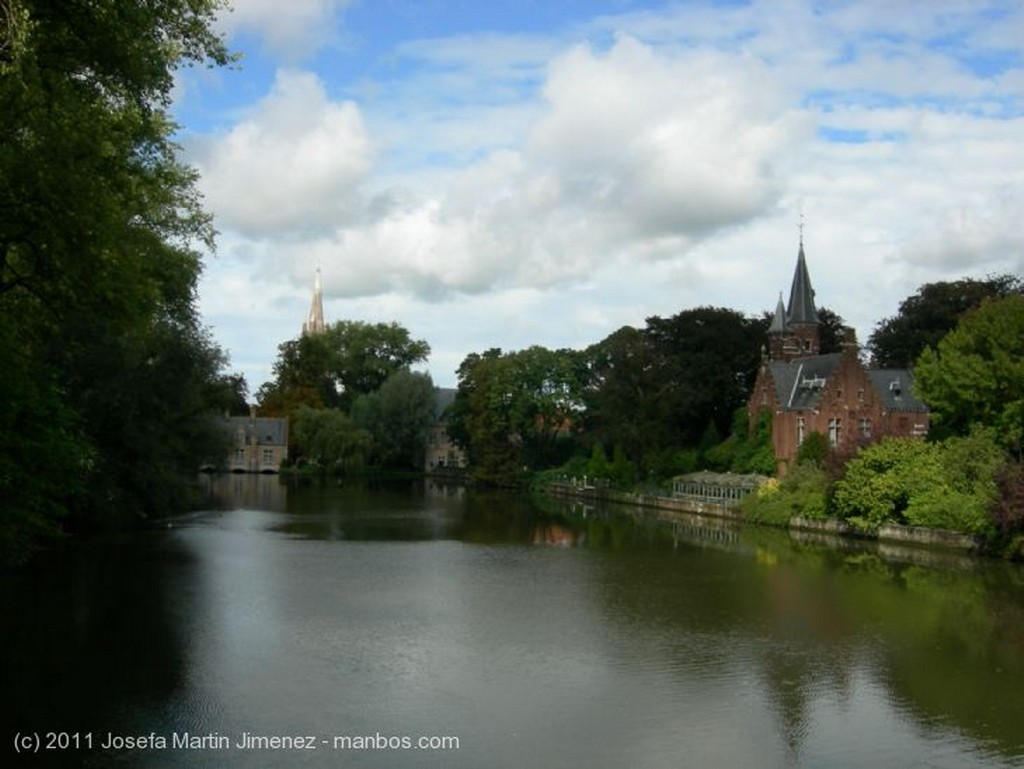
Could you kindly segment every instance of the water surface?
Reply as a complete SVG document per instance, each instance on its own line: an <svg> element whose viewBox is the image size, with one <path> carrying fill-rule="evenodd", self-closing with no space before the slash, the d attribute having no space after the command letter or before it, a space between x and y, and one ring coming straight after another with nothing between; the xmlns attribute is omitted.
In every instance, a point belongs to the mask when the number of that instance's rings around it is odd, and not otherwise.
<svg viewBox="0 0 1024 769"><path fill-rule="evenodd" d="M1024 767L1024 581L1019 567L923 552L841 549L792 540L783 532L691 519L668 522L551 503L541 510L518 497L415 484L287 487L274 477L231 476L214 481L210 509L142 534L83 542L47 554L28 570L0 577L5 750L21 764L38 766L671 767ZM94 747L14 755L14 735L90 735ZM311 735L315 750L236 747L244 736ZM168 746L99 749L110 735L164 737ZM401 739L456 737L446 750L404 750ZM205 736L204 747L173 748L171 740Z"/></svg>

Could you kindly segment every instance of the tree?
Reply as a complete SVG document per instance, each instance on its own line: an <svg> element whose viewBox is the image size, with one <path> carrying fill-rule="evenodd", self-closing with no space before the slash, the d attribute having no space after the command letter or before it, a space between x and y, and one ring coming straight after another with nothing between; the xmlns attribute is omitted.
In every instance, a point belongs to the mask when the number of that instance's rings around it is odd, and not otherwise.
<svg viewBox="0 0 1024 769"><path fill-rule="evenodd" d="M845 475L835 483L834 507L837 514L862 528L870 529L889 522L953 530L973 534L991 533L993 529L991 509L998 495L997 476L1005 462L1005 455L999 448L990 431L977 430L969 436L951 438L938 444L912 438L888 438L866 447L846 465Z"/></svg>
<svg viewBox="0 0 1024 769"><path fill-rule="evenodd" d="M977 424L995 429L1003 444L1020 455L1024 428L1024 295L1011 295L1003 298L986 300L977 308L964 315L957 327L940 341L936 348L927 348L918 360L916 371L916 389L932 410L932 422L939 435L965 435Z"/></svg>
<svg viewBox="0 0 1024 769"><path fill-rule="evenodd" d="M720 435L728 435L734 411L745 403L760 361L760 341L763 337L762 323L727 308L701 307L681 312L668 319L648 317L646 333L652 342L655 354L653 363L657 386L657 418L669 428L668 439L683 445L693 445L700 440L710 421Z"/></svg>
<svg viewBox="0 0 1024 769"><path fill-rule="evenodd" d="M982 280L967 278L951 282L936 282L922 285L916 293L902 302L896 315L882 320L874 329L867 344L874 365L881 368L910 368L927 347L935 348L943 337L955 328L965 312L979 306L984 299L1020 295L1024 288L1019 278L1011 275L999 275Z"/></svg>
<svg viewBox="0 0 1024 769"><path fill-rule="evenodd" d="M295 418L294 429L297 447L303 459L317 468L323 474L340 474L362 468L372 443L372 436L366 431L355 426L346 414L335 409L314 409L304 406L299 408Z"/></svg>
<svg viewBox="0 0 1024 769"><path fill-rule="evenodd" d="M672 443L661 417L658 395L664 385L657 380L655 366L656 353L652 340L641 330L626 325L584 352L590 371L585 391L587 439L612 446L619 445L634 462L640 463L646 450Z"/></svg>
<svg viewBox="0 0 1024 769"><path fill-rule="evenodd" d="M315 408L323 407L338 408L347 412L358 397L378 390L391 375L427 358L431 349L426 341L412 339L406 329L395 322L374 324L358 321L340 321L328 325L323 334L307 335L282 343L273 369L275 378L261 387L258 395L261 409L283 411L305 404Z"/></svg>
<svg viewBox="0 0 1024 769"><path fill-rule="evenodd" d="M822 307L817 310L819 321L819 348L820 354L826 354L842 352L846 326L842 317L830 309Z"/></svg>
<svg viewBox="0 0 1024 769"><path fill-rule="evenodd" d="M517 352L503 353L499 348L468 356L459 367L459 387L449 418L449 435L467 450L478 478L493 483L507 484L515 481L523 465L538 469L554 466L567 459L567 451L575 447L571 439L583 418L583 392L587 371L583 356L572 350L551 350L536 346Z"/></svg>
<svg viewBox="0 0 1024 769"><path fill-rule="evenodd" d="M9 0L5 2L0 59L0 267L0 341L13 365L2 383L8 418L0 421L0 462L8 487L21 486L5 500L0 526L53 532L70 512L76 525L94 525L100 517L128 517L167 512L185 503L188 483L202 453L214 450L219 430L213 415L225 406L218 380L226 359L199 323L195 301L202 249L212 248L213 230L196 192L194 171L178 162L167 113L177 68L194 63L226 64L231 58L212 27L220 3L213 0L167 0L142 4L102 0L86 3L58 3L45 0ZM30 444L49 461L30 469L20 449ZM47 467L61 482L49 485L26 476Z"/></svg>
<svg viewBox="0 0 1024 769"><path fill-rule="evenodd" d="M352 408L353 423L373 436L372 452L378 462L386 467L422 470L428 436L435 417L436 390L428 373L400 371L389 377L377 391L358 397Z"/></svg>

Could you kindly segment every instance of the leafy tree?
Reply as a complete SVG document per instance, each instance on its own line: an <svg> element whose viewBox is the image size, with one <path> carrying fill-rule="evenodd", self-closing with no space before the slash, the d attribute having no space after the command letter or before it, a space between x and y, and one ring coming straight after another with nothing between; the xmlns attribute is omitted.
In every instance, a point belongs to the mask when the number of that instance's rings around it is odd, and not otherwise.
<svg viewBox="0 0 1024 769"><path fill-rule="evenodd" d="M941 483L943 470L938 445L917 439L885 439L868 447L846 465L846 475L836 482L834 501L837 514L862 528L871 529L888 522L906 523L905 514L912 500L929 491L936 482Z"/></svg>
<svg viewBox="0 0 1024 769"><path fill-rule="evenodd" d="M508 362L497 347L482 354L471 353L460 365L458 390L450 410L447 428L451 438L467 451L474 478L483 483L493 485L513 485L518 482L522 465L522 437L515 428L512 410L512 392L509 385Z"/></svg>
<svg viewBox="0 0 1024 769"><path fill-rule="evenodd" d="M297 445L303 459L317 468L324 474L340 474L362 468L373 440L369 432L355 426L346 414L336 409L316 409L301 407L297 412L294 424Z"/></svg>
<svg viewBox="0 0 1024 769"><path fill-rule="evenodd" d="M358 397L377 391L391 375L427 358L431 349L426 341L412 339L407 330L397 323L370 323L359 321L341 321L327 325L323 334L307 335L282 343L278 349L278 358L274 365L274 380L261 387L258 396L263 411L286 412L302 404L317 407L339 408L347 412Z"/></svg>
<svg viewBox="0 0 1024 769"><path fill-rule="evenodd" d="M821 354L827 354L841 352L845 336L846 324L842 317L830 309L824 307L818 308L817 312L820 324L819 329L819 349Z"/></svg>
<svg viewBox="0 0 1024 769"><path fill-rule="evenodd" d="M665 384L658 381L655 369L656 352L652 340L641 330L626 325L585 351L590 371L584 395L586 402L586 426L588 438L605 444L622 446L627 455L636 462L641 461L645 451L672 444L672 437L662 420L658 397Z"/></svg>
<svg viewBox="0 0 1024 769"><path fill-rule="evenodd" d="M352 414L353 423L373 436L373 453L379 463L387 467L422 469L428 436L435 417L435 389L429 374L399 370L385 381L379 390L359 397L353 405Z"/></svg>
<svg viewBox="0 0 1024 769"><path fill-rule="evenodd" d="M982 280L967 278L951 282L939 282L922 285L916 293L902 302L896 315L883 320L877 324L867 343L874 365L881 368L906 368L912 366L926 348L935 348L943 337L955 328L965 312L979 306L983 300L1021 294L1024 289L1020 279L1011 275L999 275Z"/></svg>
<svg viewBox="0 0 1024 769"><path fill-rule="evenodd" d="M459 370L459 387L449 418L449 434L466 449L479 479L494 483L513 483L524 464L537 469L554 466L567 458L565 450L574 448L569 438L582 422L584 382L588 372L580 354L571 350L551 350L536 346L522 351L503 354L499 348L467 356Z"/></svg>
<svg viewBox="0 0 1024 769"><path fill-rule="evenodd" d="M834 500L836 513L862 528L871 529L888 522L948 529L974 534L988 533L992 525L990 510L997 497L996 477L1006 458L989 432L977 431L970 436L951 438L939 444L906 438L886 438L865 448L847 464L845 476L836 482Z"/></svg>
<svg viewBox="0 0 1024 769"><path fill-rule="evenodd" d="M936 348L928 348L922 353L916 368L916 386L919 394L932 410L933 425L942 435L966 435L975 423L994 428L1004 445L1020 454L1024 428L1024 295L1013 295L1002 298L986 300L977 308L965 314L957 327L939 342Z"/></svg>
<svg viewBox="0 0 1024 769"><path fill-rule="evenodd" d="M681 312L668 319L653 317L647 319L646 333L652 342L655 353L653 365L657 383L657 417L668 429L667 439L679 445L688 446L697 443L711 421L720 436L729 432L733 413L745 403L760 360L761 324L735 311L723 308L701 307Z"/></svg>
<svg viewBox="0 0 1024 769"><path fill-rule="evenodd" d="M600 442L595 442L592 448L591 455L586 468L586 474L593 478L604 478L608 477L608 472L609 462L603 446Z"/></svg>
<svg viewBox="0 0 1024 769"><path fill-rule="evenodd" d="M815 465L819 467L823 466L830 452L830 445L827 437L824 433L816 431L811 431L804 439L797 452L797 464L806 463Z"/></svg>
<svg viewBox="0 0 1024 769"><path fill-rule="evenodd" d="M91 525L101 516L121 517L166 512L186 503L187 481L203 452L213 451L219 429L212 416L226 406L219 380L225 360L199 323L194 303L202 249L212 247L213 230L196 193L194 172L178 162L167 115L176 69L194 63L226 64L231 59L212 25L220 3L213 0L170 0L141 4L102 0L86 3L10 0L4 6L0 68L0 258L0 340L13 366L3 383L8 418L0 423L0 467L13 474L1 482L22 487L5 499L0 526L35 532L56 530L58 518L71 512L77 525ZM30 445L51 458L31 472L49 466L66 485L26 479L23 447ZM7 541L29 542L20 533Z"/></svg>

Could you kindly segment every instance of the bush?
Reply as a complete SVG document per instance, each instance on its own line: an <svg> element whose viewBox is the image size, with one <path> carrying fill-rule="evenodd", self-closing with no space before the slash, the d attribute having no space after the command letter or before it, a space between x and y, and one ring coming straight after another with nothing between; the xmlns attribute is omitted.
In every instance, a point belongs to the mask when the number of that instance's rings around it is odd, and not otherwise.
<svg viewBox="0 0 1024 769"><path fill-rule="evenodd" d="M898 523L947 529L977 535L992 527L988 510L997 498L996 474L1003 463L1004 457L993 436L987 431L976 431L966 438L952 438L938 444L910 438L889 438L865 448L846 465L844 476L835 483L834 505L836 513L859 528L872 530L885 523Z"/></svg>
<svg viewBox="0 0 1024 769"><path fill-rule="evenodd" d="M794 467L782 480L772 479L744 499L740 506L744 516L751 521L781 525L787 524L792 517L801 516L816 519L825 519L828 515L827 479L823 470L810 464L802 464Z"/></svg>

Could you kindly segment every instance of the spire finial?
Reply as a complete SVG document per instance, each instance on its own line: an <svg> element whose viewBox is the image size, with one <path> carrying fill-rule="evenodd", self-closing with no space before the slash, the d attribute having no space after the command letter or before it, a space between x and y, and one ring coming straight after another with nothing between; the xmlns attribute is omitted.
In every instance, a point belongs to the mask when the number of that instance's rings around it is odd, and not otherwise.
<svg viewBox="0 0 1024 769"><path fill-rule="evenodd" d="M802 205L799 214L798 224L799 238L799 245L802 251L803 245L804 216L803 214Z"/></svg>

